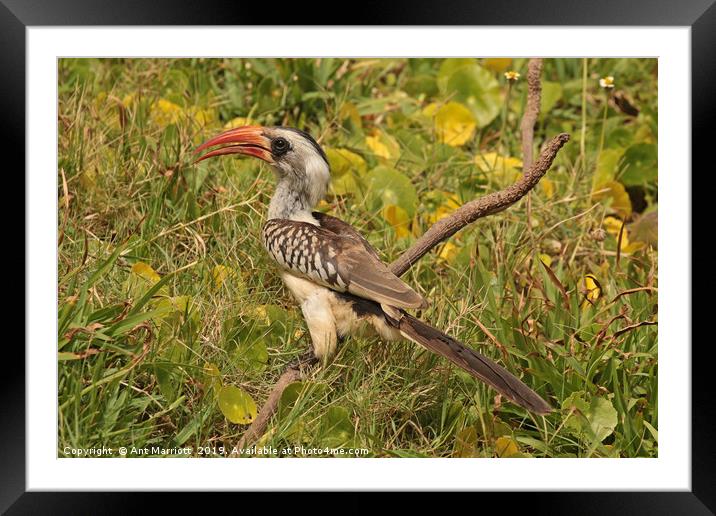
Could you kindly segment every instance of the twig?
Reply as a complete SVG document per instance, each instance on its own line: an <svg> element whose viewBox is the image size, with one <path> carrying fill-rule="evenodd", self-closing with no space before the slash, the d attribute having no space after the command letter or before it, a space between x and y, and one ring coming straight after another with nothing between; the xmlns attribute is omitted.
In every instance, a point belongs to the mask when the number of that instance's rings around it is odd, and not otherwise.
<svg viewBox="0 0 716 516"><path fill-rule="evenodd" d="M237 446L238 454L257 439L265 433L268 423L273 415L277 410L283 391L292 383L301 380L304 376L305 366L309 367L318 361L314 358L312 354L307 358L302 358L290 364L282 374L274 386L269 396L254 420L241 438Z"/></svg>
<svg viewBox="0 0 716 516"><path fill-rule="evenodd" d="M274 386L272 391L265 403L252 423L240 440L238 445L239 453L245 448L247 443L251 443L265 433L269 421L277 409L281 396L286 387L292 383L301 379L302 374L298 367L290 366L281 376Z"/></svg>
<svg viewBox="0 0 716 516"><path fill-rule="evenodd" d="M613 303L621 297L627 295L634 293L645 291L649 293L658 291L657 287L646 286L644 287L640 287L626 290L621 292L614 297L610 302L610 304Z"/></svg>
<svg viewBox="0 0 716 516"><path fill-rule="evenodd" d="M523 157L523 167L525 171L532 165L533 153L534 127L539 114L541 102L541 82L542 60L539 58L529 59L527 76L528 92L527 103L521 123L522 151Z"/></svg>
<svg viewBox="0 0 716 516"><path fill-rule="evenodd" d="M645 326L657 325L659 323L656 321L643 321L638 323L627 326L617 331L614 335L616 337L621 335L627 332L640 327Z"/></svg>
<svg viewBox="0 0 716 516"><path fill-rule="evenodd" d="M523 160L523 170L528 170L532 164L533 158L533 154L534 128L540 111L541 103L541 83L542 59L538 58L529 59L527 78L528 90L527 103L521 123L522 148ZM532 247L534 247L534 237L532 229L532 211L531 194L528 193L526 201L527 227L529 234Z"/></svg>
<svg viewBox="0 0 716 516"><path fill-rule="evenodd" d="M489 194L483 197L465 204L450 215L437 221L406 251L390 265L391 271L399 277L423 256L439 243L453 235L464 227L480 218L502 211L518 201L538 184L539 180L543 177L552 164L559 150L570 138L568 134L563 133L554 137L544 148L538 159L524 174L516 183L500 191Z"/></svg>

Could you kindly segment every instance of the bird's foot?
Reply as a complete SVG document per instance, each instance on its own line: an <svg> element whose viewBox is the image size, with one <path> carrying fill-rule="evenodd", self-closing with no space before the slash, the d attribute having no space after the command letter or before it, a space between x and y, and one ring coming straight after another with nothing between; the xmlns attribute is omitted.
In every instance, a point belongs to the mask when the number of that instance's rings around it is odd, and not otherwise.
<svg viewBox="0 0 716 516"><path fill-rule="evenodd" d="M294 369L303 371L303 370L311 368L320 362L320 361L315 355L312 349L309 350L295 359L290 363L290 367Z"/></svg>

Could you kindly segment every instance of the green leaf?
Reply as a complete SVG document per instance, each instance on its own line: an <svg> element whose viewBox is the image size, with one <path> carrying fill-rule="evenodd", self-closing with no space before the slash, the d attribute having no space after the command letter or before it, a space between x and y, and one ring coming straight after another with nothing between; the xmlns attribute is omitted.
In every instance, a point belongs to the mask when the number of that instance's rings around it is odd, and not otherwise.
<svg viewBox="0 0 716 516"><path fill-rule="evenodd" d="M408 449L404 450L398 449L396 450L386 450L387 453L394 456L402 458L425 458L430 456L423 453L413 450Z"/></svg>
<svg viewBox="0 0 716 516"><path fill-rule="evenodd" d="M624 148L609 148L603 150L599 155L596 167L596 172L593 181L593 190L602 185L611 181L613 181L618 172L620 161L624 153Z"/></svg>
<svg viewBox="0 0 716 516"><path fill-rule="evenodd" d="M153 287L160 283L165 286L166 282L162 282L159 274L155 272L153 268L144 262L136 262L132 267L126 282L126 288L130 298L139 298L142 305L146 303L157 292L164 295L168 295L169 291L165 288L154 289ZM153 292L148 298L146 294L149 291Z"/></svg>
<svg viewBox="0 0 716 516"><path fill-rule="evenodd" d="M83 290L87 290L112 267L119 256L125 249L127 247L124 243L116 248L113 252L95 271L90 277L84 285Z"/></svg>
<svg viewBox="0 0 716 516"><path fill-rule="evenodd" d="M159 292L173 275L173 273L167 274L153 285L150 289L146 291L142 297L135 303L133 307L127 315L133 315L139 312L153 296Z"/></svg>
<svg viewBox="0 0 716 516"><path fill-rule="evenodd" d="M112 253L92 274L80 290L79 300L72 304L66 306L70 307L63 315L58 325L58 331L59 335L63 335L66 331L69 324L73 320L72 317L78 309L84 309L89 289L113 266L120 255L126 248L127 244L122 244L115 249Z"/></svg>
<svg viewBox="0 0 716 516"><path fill-rule="evenodd" d="M575 391L563 401L561 406L563 411L565 412L565 418L563 422L564 427L578 433L583 432L583 422L584 418L583 414L587 413L589 409L589 405L584 399L585 391Z"/></svg>
<svg viewBox="0 0 716 516"><path fill-rule="evenodd" d="M478 127L484 127L497 117L500 112L502 105L501 88L492 73L476 64L470 66L460 67L451 75L447 82L446 89L446 95L454 95L454 99L466 105L472 112L476 119Z"/></svg>
<svg viewBox="0 0 716 516"><path fill-rule="evenodd" d="M355 436L355 430L348 411L346 408L338 406L331 406L325 414L321 418L319 428L322 445L329 447L339 447L345 444Z"/></svg>
<svg viewBox="0 0 716 516"><path fill-rule="evenodd" d="M160 317L172 311L171 307L166 306L147 312L139 313L132 316L129 316L119 321L113 326L107 330L106 334L116 337L130 330L136 326L147 320Z"/></svg>
<svg viewBox="0 0 716 516"><path fill-rule="evenodd" d="M234 268L220 264L218 264L211 269L211 274L214 288L218 289L228 281L226 280L234 280L239 277L236 270Z"/></svg>
<svg viewBox="0 0 716 516"><path fill-rule="evenodd" d="M443 61L438 72L438 77L437 82L439 87L443 92L446 90L448 81L454 72L463 67L469 67L477 64L476 59L472 58L448 58Z"/></svg>
<svg viewBox="0 0 716 516"><path fill-rule="evenodd" d="M245 370L258 371L265 369L268 361L268 353L266 344L263 339L261 339L250 342L243 341L238 343L237 358L238 366Z"/></svg>
<svg viewBox="0 0 716 516"><path fill-rule="evenodd" d="M271 93L274 88L274 80L270 77L266 77L259 82L256 91L257 95L256 97L259 102L259 111L268 111L277 105L277 101L280 100L280 96L278 99L272 96Z"/></svg>
<svg viewBox="0 0 716 516"><path fill-rule="evenodd" d="M462 104L457 102L449 102L440 106L436 103L429 104L422 112L423 116L430 118L434 122L435 130L438 141L453 147L458 147L463 145L472 139L474 135L476 127L476 119L471 110L466 107Z"/></svg>
<svg viewBox="0 0 716 516"><path fill-rule="evenodd" d="M652 436L657 442L658 440L658 431L647 421L643 421L644 426L648 429Z"/></svg>
<svg viewBox="0 0 716 516"><path fill-rule="evenodd" d="M496 439L495 446L495 450L498 457L503 458L518 457L520 456L518 443L515 440L508 436L503 436Z"/></svg>
<svg viewBox="0 0 716 516"><path fill-rule="evenodd" d="M404 86L404 90L411 96L417 96L421 94L431 97L438 93L438 87L436 78L434 76L425 74L417 74L419 75L412 76L407 80Z"/></svg>
<svg viewBox="0 0 716 516"><path fill-rule="evenodd" d="M475 426L468 426L457 433L454 444L452 456L463 458L476 456L477 440L477 434Z"/></svg>
<svg viewBox="0 0 716 516"><path fill-rule="evenodd" d="M658 177L658 153L656 144L641 143L630 146L624 153L624 159L623 172L619 179L625 186L640 185L655 182Z"/></svg>
<svg viewBox="0 0 716 516"><path fill-rule="evenodd" d="M266 315L265 320L269 328L267 335L267 342L272 345L279 345L283 339L289 337L289 332L293 327L291 323L293 320L292 316L282 307L277 305L263 305L263 310Z"/></svg>
<svg viewBox="0 0 716 516"><path fill-rule="evenodd" d="M628 227L632 240L644 242L651 245L656 249L658 245L658 211L654 210L640 216Z"/></svg>
<svg viewBox="0 0 716 516"><path fill-rule="evenodd" d="M609 132L604 145L608 148L621 148L622 150L633 143L634 135L634 131L627 129L624 127L618 127Z"/></svg>
<svg viewBox="0 0 716 516"><path fill-rule="evenodd" d="M175 368L172 364L164 363L154 365L154 373L161 392L165 399L170 403L176 399L179 383L174 370Z"/></svg>
<svg viewBox="0 0 716 516"><path fill-rule="evenodd" d="M66 361L79 360L85 358L85 355L79 354L81 353L69 352L58 352L57 355L58 361Z"/></svg>
<svg viewBox="0 0 716 516"><path fill-rule="evenodd" d="M595 191L592 194L592 201L607 201L610 208L615 212L623 219L628 218L632 212L631 200L623 184L615 181L611 181L604 184L597 186Z"/></svg>
<svg viewBox="0 0 716 516"><path fill-rule="evenodd" d="M254 420L257 414L257 408L255 403L251 396L241 389L234 386L223 386L219 392L218 401L220 410L229 421L236 424L249 424Z"/></svg>
<svg viewBox="0 0 716 516"><path fill-rule="evenodd" d="M304 389L305 385L303 382L293 382L286 387L283 392L279 401L279 407L278 411L280 419L286 417L295 404Z"/></svg>
<svg viewBox="0 0 716 516"><path fill-rule="evenodd" d="M383 206L392 205L399 206L407 212L410 218L414 216L418 202L417 193L413 185L408 177L394 169L384 166L378 166L369 172L366 177L367 193L366 198L366 202L369 208L373 211L379 211Z"/></svg>
<svg viewBox="0 0 716 516"><path fill-rule="evenodd" d="M590 404L589 411L587 415L591 429L599 442L601 442L614 431L618 421L617 416L617 412L610 401L605 398L593 398Z"/></svg>
<svg viewBox="0 0 716 516"><path fill-rule="evenodd" d="M335 195L358 194L361 190L361 178L367 173L367 165L365 161L361 156L346 149L342 149L324 148L330 164L331 174L331 189Z"/></svg>

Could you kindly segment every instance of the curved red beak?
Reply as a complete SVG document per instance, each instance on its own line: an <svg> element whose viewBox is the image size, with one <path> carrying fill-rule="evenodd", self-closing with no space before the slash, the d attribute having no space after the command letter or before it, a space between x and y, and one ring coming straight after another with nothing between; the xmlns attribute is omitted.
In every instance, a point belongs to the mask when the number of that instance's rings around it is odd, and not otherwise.
<svg viewBox="0 0 716 516"><path fill-rule="evenodd" d="M226 131L207 141L202 144L194 150L194 155L212 147L218 147L197 158L193 163L197 163L205 159L216 156L231 154L241 154L256 157L273 164L273 159L271 153L271 140L264 135L264 128L260 126L243 126Z"/></svg>

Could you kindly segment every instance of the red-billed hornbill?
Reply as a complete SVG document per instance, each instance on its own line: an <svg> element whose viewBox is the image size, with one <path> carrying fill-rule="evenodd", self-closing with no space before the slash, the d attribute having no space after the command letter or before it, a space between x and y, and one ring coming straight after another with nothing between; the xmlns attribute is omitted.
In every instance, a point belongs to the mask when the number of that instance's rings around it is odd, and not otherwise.
<svg viewBox="0 0 716 516"><path fill-rule="evenodd" d="M475 377L485 382L515 403L537 414L544 414L551 411L549 404L507 370L444 333L409 314L406 310L427 307L427 301L388 269L373 247L353 227L337 218L313 210L324 197L330 180L330 169L326 155L319 145L309 134L294 128L247 126L229 130L207 141L197 148L195 153L214 148L198 158L197 162L213 156L240 154L257 157L270 164L276 172L277 186L269 205L268 218L262 229L262 243L280 268L282 280L300 305L309 330L315 357L325 360L335 352L339 336L376 334L386 340L408 339L446 358Z"/></svg>

